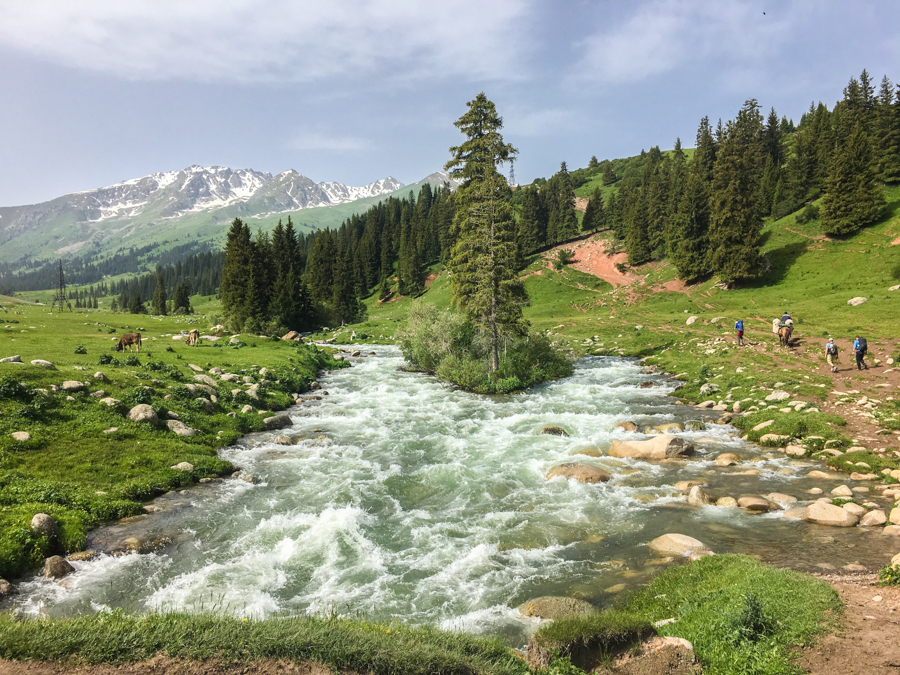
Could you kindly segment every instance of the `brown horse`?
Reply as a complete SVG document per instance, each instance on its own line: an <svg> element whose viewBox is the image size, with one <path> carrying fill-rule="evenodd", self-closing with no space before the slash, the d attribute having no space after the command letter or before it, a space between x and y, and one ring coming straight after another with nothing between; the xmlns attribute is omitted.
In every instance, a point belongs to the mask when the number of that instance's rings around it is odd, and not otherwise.
<svg viewBox="0 0 900 675"><path fill-rule="evenodd" d="M140 351L141 341L141 333L129 333L122 336L114 350L118 352L123 351L126 346L129 347L129 351L134 351L131 349L132 345L136 348L138 353Z"/></svg>
<svg viewBox="0 0 900 675"><path fill-rule="evenodd" d="M778 334L781 346L791 347L792 341L792 326L783 326L778 329Z"/></svg>

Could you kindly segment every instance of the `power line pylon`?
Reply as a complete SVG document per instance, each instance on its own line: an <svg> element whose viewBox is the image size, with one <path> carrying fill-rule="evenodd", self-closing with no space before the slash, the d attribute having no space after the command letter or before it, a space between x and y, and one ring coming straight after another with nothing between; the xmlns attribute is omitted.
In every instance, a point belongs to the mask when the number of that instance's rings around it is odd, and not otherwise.
<svg viewBox="0 0 900 675"><path fill-rule="evenodd" d="M52 312L55 306L59 305L59 310L61 313L64 309L64 305L68 307L70 311L73 311L72 306L67 297L66 292L66 287L62 264L61 260L59 261L58 276L58 283L55 296L54 296L50 311Z"/></svg>

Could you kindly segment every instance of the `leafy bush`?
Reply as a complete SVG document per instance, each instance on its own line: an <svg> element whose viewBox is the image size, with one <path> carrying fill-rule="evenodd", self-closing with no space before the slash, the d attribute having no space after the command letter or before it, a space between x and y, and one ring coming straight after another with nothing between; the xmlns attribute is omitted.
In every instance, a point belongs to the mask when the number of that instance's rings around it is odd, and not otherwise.
<svg viewBox="0 0 900 675"><path fill-rule="evenodd" d="M558 271L562 270L563 267L571 263L576 258L574 251L570 249L559 249L555 260L554 261L554 268Z"/></svg>
<svg viewBox="0 0 900 675"><path fill-rule="evenodd" d="M136 367L140 367L142 365L138 357L132 354L127 357L124 362L126 366Z"/></svg>
<svg viewBox="0 0 900 675"><path fill-rule="evenodd" d="M74 353L82 355L87 354L87 352L86 348L82 345L78 345L74 350Z"/></svg>
<svg viewBox="0 0 900 675"><path fill-rule="evenodd" d="M150 404L153 399L153 395L150 390L143 387L136 387L128 394L124 396L124 399L129 405L133 406L141 404Z"/></svg>
<svg viewBox="0 0 900 675"><path fill-rule="evenodd" d="M29 402L32 398L33 394L14 378L11 376L5 376L0 379L0 399L11 399Z"/></svg>
<svg viewBox="0 0 900 675"><path fill-rule="evenodd" d="M805 224L819 219L820 212L819 211L819 207L814 204L809 204L797 215L795 219L798 224Z"/></svg>
<svg viewBox="0 0 900 675"><path fill-rule="evenodd" d="M98 365L107 365L111 364L116 360L109 354L101 354L98 361Z"/></svg>

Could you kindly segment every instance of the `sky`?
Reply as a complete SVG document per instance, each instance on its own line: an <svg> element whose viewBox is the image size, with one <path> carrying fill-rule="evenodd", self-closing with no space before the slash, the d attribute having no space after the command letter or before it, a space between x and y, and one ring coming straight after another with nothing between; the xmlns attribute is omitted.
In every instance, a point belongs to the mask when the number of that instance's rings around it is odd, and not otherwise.
<svg viewBox="0 0 900 675"><path fill-rule="evenodd" d="M292 168L314 180L362 186L390 175L408 185L443 167L463 135L452 125L480 91L493 101L504 121L503 138L520 150L514 173L519 184L554 174L565 160L570 170L586 166L589 160L632 156L655 145L668 150L680 136L685 147L692 147L700 118L731 120L747 98L797 121L812 101L834 106L848 80L867 69L877 86L883 76L900 82L900 3L886 0L647 1L383 0L63 0L40 2L0 1L0 207L34 203L158 172L213 165L278 173Z"/></svg>

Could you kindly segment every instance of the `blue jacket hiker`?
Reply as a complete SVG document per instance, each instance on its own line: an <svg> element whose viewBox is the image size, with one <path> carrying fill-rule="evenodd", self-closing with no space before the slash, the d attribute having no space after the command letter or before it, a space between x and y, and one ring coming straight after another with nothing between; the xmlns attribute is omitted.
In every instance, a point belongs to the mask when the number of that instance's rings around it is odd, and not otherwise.
<svg viewBox="0 0 900 675"><path fill-rule="evenodd" d="M867 339L856 336L853 346L856 358L857 370L868 369L868 367L864 360L867 350Z"/></svg>
<svg viewBox="0 0 900 675"><path fill-rule="evenodd" d="M744 327L743 320L739 319L735 324L735 328L737 335L737 342L738 346L742 346L743 342L742 337L743 339Z"/></svg>

